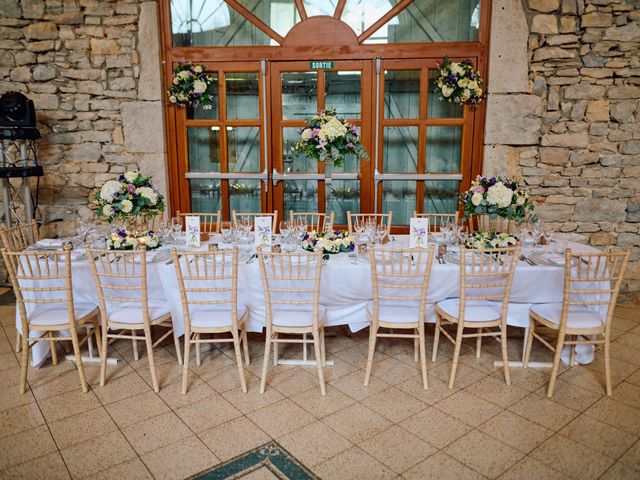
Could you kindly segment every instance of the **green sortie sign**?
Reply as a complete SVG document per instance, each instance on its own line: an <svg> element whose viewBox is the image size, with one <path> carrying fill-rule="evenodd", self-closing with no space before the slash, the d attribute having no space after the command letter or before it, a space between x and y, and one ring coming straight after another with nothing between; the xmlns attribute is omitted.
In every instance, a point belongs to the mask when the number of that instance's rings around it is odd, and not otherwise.
<svg viewBox="0 0 640 480"><path fill-rule="evenodd" d="M324 70L333 69L334 67L334 62L332 61L310 61L310 69L313 70Z"/></svg>

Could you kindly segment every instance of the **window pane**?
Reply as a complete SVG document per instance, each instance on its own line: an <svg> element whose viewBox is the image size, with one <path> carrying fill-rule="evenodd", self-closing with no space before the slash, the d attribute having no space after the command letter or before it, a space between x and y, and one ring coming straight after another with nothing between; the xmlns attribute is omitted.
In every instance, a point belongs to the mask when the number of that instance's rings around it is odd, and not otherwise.
<svg viewBox="0 0 640 480"><path fill-rule="evenodd" d="M279 34L284 37L295 24L301 20L296 8L294 0L238 0L238 2L244 6ZM277 45L275 41L270 43Z"/></svg>
<svg viewBox="0 0 640 480"><path fill-rule="evenodd" d="M318 208L318 203L317 180L286 180L284 183L284 207L283 218L288 218L288 212L291 210L299 212L316 212Z"/></svg>
<svg viewBox="0 0 640 480"><path fill-rule="evenodd" d="M220 190L220 181L211 179L190 179L191 212L198 213L214 213L222 209Z"/></svg>
<svg viewBox="0 0 640 480"><path fill-rule="evenodd" d="M384 92L384 100L385 118L395 119L396 118L419 118L420 104L420 71L404 71L386 70L384 74L385 75Z"/></svg>
<svg viewBox="0 0 640 480"><path fill-rule="evenodd" d="M425 181L424 213L455 213L458 208L458 199L459 181L455 180L440 180L436 181Z"/></svg>
<svg viewBox="0 0 640 480"><path fill-rule="evenodd" d="M211 109L206 110L201 107L195 108L191 106L186 107L187 109L187 119L218 119L218 83L217 74L213 73L215 74L210 74L213 80L213 85L211 91L214 97L213 104Z"/></svg>
<svg viewBox="0 0 640 480"><path fill-rule="evenodd" d="M173 47L212 46L240 46L269 45L271 39L240 14L230 7L222 0L170 0L173 41Z"/></svg>
<svg viewBox="0 0 640 480"><path fill-rule="evenodd" d="M427 160L426 164L428 173L457 173L461 171L461 149L462 127L458 126L443 126L441 127L428 127L426 149Z"/></svg>
<svg viewBox="0 0 640 480"><path fill-rule="evenodd" d="M305 10L308 16L316 16L320 15L333 16L338 2L338 0L304 0Z"/></svg>
<svg viewBox="0 0 640 480"><path fill-rule="evenodd" d="M259 101L258 72L227 72L224 74L226 87L227 119L259 119Z"/></svg>
<svg viewBox="0 0 640 480"><path fill-rule="evenodd" d="M227 127L227 147L228 167L230 172L260 172L260 131L259 127Z"/></svg>
<svg viewBox="0 0 640 480"><path fill-rule="evenodd" d="M393 212L392 221L392 225L408 225L416 206L416 181L383 181L383 190L382 213Z"/></svg>
<svg viewBox="0 0 640 480"><path fill-rule="evenodd" d="M283 128L283 144L282 148L283 156L283 172L312 172L314 173L318 171L317 161L306 156L296 154L292 151L292 147L299 141L300 137L299 132L300 128L296 127Z"/></svg>
<svg viewBox="0 0 640 480"><path fill-rule="evenodd" d="M187 133L188 153L189 171L194 172L220 172L220 155L219 157L220 147L219 140L220 136L219 127L216 126L208 128L188 128Z"/></svg>
<svg viewBox="0 0 640 480"><path fill-rule="evenodd" d="M384 157L383 172L417 173L418 153L418 127L384 127Z"/></svg>
<svg viewBox="0 0 640 480"><path fill-rule="evenodd" d="M252 213L261 212L261 193L260 180L249 180L244 179L240 180L229 180L229 194L230 210L239 212Z"/></svg>
<svg viewBox="0 0 640 480"><path fill-rule="evenodd" d="M462 105L448 102L440 99L441 94L437 88L436 83L439 76L439 70L429 70L428 83L428 118L463 118L463 109Z"/></svg>
<svg viewBox="0 0 640 480"><path fill-rule="evenodd" d="M326 107L335 107L337 114L344 118L361 118L361 72L357 71L343 71L339 72L325 72L325 103Z"/></svg>
<svg viewBox="0 0 640 480"><path fill-rule="evenodd" d="M388 12L393 5L389 0L347 0L341 19L351 27L358 36L372 25L386 13Z"/></svg>
<svg viewBox="0 0 640 480"><path fill-rule="evenodd" d="M469 42L478 40L479 12L479 0L415 0L397 15L391 19L363 43L435 42L453 42L458 41ZM401 0L392 0L395 5Z"/></svg>
<svg viewBox="0 0 640 480"><path fill-rule="evenodd" d="M286 72L281 74L282 84L282 111L283 119L303 119L317 113L317 76L316 72Z"/></svg>
<svg viewBox="0 0 640 480"><path fill-rule="evenodd" d="M331 185L325 185L326 205L326 211L328 215L332 211L335 213L334 224L347 224L346 212L358 213L360 210L360 182L357 180L333 180Z"/></svg>

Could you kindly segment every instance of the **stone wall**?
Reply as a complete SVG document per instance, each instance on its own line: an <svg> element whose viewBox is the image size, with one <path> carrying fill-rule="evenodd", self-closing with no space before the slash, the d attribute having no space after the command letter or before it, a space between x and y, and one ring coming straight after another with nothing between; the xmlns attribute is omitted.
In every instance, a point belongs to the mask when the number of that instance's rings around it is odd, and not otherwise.
<svg viewBox="0 0 640 480"><path fill-rule="evenodd" d="M631 261L624 280L622 300L640 302L640 3L619 0L494 0L492 25L487 124L485 135L485 174L505 173L523 180L537 200L539 217L568 238L599 247L614 246L633 246Z"/></svg>
<svg viewBox="0 0 640 480"><path fill-rule="evenodd" d="M44 235L67 235L73 232L75 219L92 215L90 198L93 188L126 169L140 169L152 175L162 192L166 190L166 168L161 95L158 24L158 10L156 1L38 0L0 0L0 93L13 90L21 91L34 101L42 138L38 145L38 159L46 171L40 182L40 211L38 217L44 221Z"/></svg>

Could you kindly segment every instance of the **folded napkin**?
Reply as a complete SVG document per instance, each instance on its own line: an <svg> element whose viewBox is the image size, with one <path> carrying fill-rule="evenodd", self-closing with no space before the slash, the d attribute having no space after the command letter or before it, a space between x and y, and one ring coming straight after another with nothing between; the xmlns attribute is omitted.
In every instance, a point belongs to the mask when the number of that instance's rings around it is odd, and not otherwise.
<svg viewBox="0 0 640 480"><path fill-rule="evenodd" d="M58 238L54 238L56 239L42 239L37 241L34 246L37 247L62 247L64 244L66 240L64 239Z"/></svg>

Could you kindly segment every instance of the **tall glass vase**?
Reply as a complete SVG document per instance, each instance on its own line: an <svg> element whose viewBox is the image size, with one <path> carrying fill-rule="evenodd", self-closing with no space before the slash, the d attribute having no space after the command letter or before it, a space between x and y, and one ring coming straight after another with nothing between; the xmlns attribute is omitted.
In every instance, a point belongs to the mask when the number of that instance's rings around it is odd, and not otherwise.
<svg viewBox="0 0 640 480"><path fill-rule="evenodd" d="M327 159L324 164L325 168L324 167L325 177L325 184L331 184L332 182L333 161L331 159Z"/></svg>

